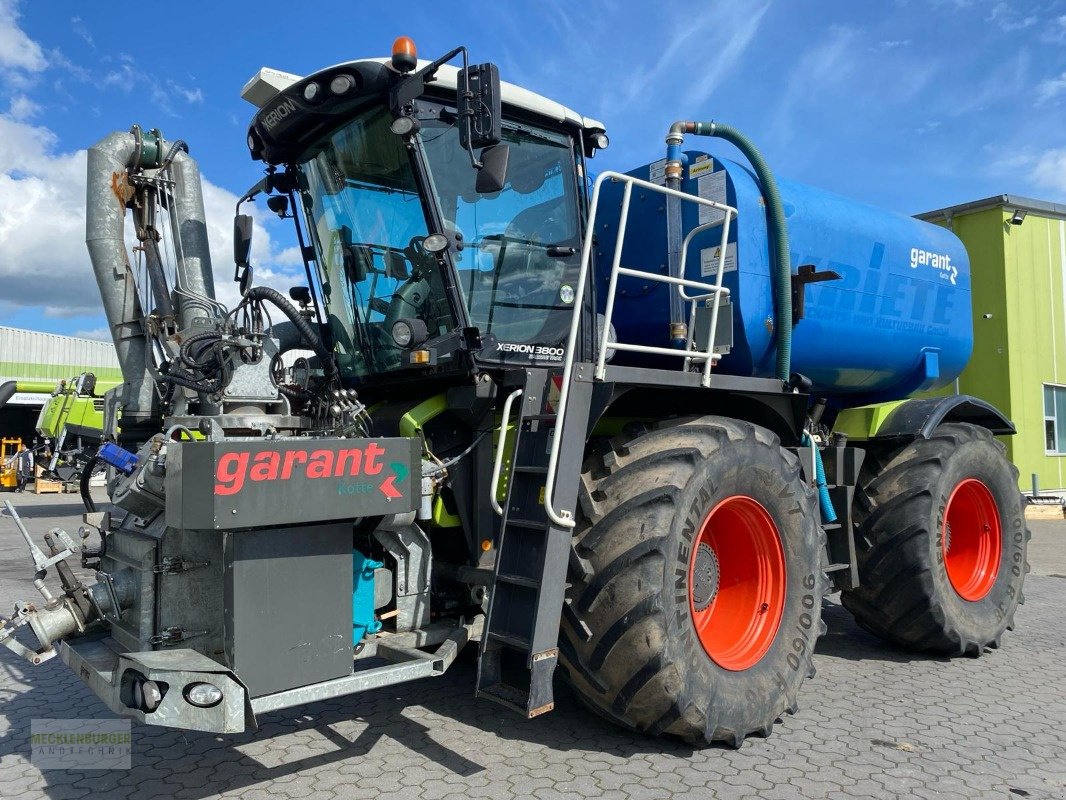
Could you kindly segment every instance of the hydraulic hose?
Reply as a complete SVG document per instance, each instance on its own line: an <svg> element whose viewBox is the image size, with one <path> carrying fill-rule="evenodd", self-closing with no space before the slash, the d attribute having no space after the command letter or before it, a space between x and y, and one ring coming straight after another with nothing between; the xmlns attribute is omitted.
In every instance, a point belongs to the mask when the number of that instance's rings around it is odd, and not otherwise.
<svg viewBox="0 0 1066 800"><path fill-rule="evenodd" d="M771 278L775 300L775 317L776 377L786 383L790 375L792 324L792 297L790 251L789 239L783 204L774 176L761 154L748 138L733 127L715 122L678 121L672 125L666 139L667 147L666 175L668 183L672 180L679 184L681 173L681 144L685 133L722 138L737 147L749 162L754 170L765 199L769 239L768 245L772 262Z"/></svg>
<svg viewBox="0 0 1066 800"><path fill-rule="evenodd" d="M826 479L821 451L808 433L804 432L802 439L803 445L811 447L815 455L815 461L816 483L819 499L820 510L823 523L827 524L837 521L837 516L831 501Z"/></svg>
<svg viewBox="0 0 1066 800"><path fill-rule="evenodd" d="M86 511L90 513L96 512L97 508L90 492L90 482L92 473L99 461L99 456L95 455L85 465L81 474L79 484L80 492Z"/></svg>
<svg viewBox="0 0 1066 800"><path fill-rule="evenodd" d="M278 291L269 287L257 286L249 289L246 295L249 299L267 300L281 310L292 323L308 346L312 349L319 358L326 374L331 375L336 371L332 355L326 348L321 339L314 331L306 319L302 317L297 309Z"/></svg>

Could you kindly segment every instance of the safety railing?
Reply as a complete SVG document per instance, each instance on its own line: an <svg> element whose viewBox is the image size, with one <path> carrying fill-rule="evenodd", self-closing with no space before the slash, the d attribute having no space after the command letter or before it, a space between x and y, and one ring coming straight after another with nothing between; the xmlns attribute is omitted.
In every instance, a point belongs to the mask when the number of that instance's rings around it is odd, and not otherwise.
<svg viewBox="0 0 1066 800"><path fill-rule="evenodd" d="M594 379L605 379L607 350L621 350L682 358L686 371L693 362L703 362L701 386L710 387L712 366L717 357L714 352L714 340L721 298L730 292L722 286L730 225L737 212L734 207L608 170L599 175L594 185L587 226L583 243L576 295L573 306L577 310L583 309L602 185L607 181L624 184L618 227L613 254L603 330L598 346ZM680 277L685 274L689 245L698 233L721 224L722 232L715 283L711 284L665 274L621 267L621 259L633 186L723 212L723 219L695 227L683 239L678 270ZM682 301L691 303L686 344L682 349L608 341L619 276L634 277L675 286ZM546 480L544 506L548 517L558 527L573 528L576 523L570 510L557 511L554 506L554 491L557 474L581 321L581 313L574 313L565 352L563 374ZM697 304L712 299L711 314L705 349L696 350L694 338ZM689 295L685 288L697 290L701 293Z"/></svg>

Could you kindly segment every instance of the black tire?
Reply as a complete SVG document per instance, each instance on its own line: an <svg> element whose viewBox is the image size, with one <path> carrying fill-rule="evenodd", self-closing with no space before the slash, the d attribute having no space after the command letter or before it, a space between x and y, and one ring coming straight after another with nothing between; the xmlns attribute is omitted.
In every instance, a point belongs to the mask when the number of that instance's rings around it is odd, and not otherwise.
<svg viewBox="0 0 1066 800"><path fill-rule="evenodd" d="M604 716L624 726L654 735L674 735L696 745L719 741L738 748L749 734L768 736L775 721L786 711L794 713L801 683L815 673L811 658L817 638L824 630L820 607L829 583L823 569L825 535L818 523L814 492L801 480L799 463L770 431L747 423L716 417L702 417L614 441L606 454L589 456L582 477L576 539L577 554L590 565L589 576L572 575L568 599L573 614L565 614L560 645L562 663L583 700ZM693 626L689 603L690 553L707 515L724 499L743 494L761 504L776 526L785 559L780 623L766 651L750 668L722 669L705 651Z"/></svg>
<svg viewBox="0 0 1066 800"><path fill-rule="evenodd" d="M1006 459L1004 447L986 429L968 424L941 424L930 439L919 439L895 451L867 456L855 502L860 587L842 593L842 602L861 626L890 642L911 649L954 655L980 655L985 647L998 647L1004 631L1013 627L1016 608L1022 600L1023 579L1028 571L1027 544L1030 537L1025 521L1016 468ZM987 488L998 514L999 531L998 568L992 563L986 571L991 584L980 599L965 599L955 587L947 571L944 543L950 553L950 527L945 525L946 508L955 488L974 478Z"/></svg>

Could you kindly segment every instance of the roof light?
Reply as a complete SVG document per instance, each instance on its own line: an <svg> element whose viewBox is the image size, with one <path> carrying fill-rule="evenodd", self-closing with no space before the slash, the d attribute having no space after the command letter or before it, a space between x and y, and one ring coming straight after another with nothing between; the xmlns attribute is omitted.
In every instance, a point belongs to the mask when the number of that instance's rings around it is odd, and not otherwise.
<svg viewBox="0 0 1066 800"><path fill-rule="evenodd" d="M303 91L303 96L306 101L311 101L315 100L319 93L320 88L318 84L314 82L311 82L306 85Z"/></svg>
<svg viewBox="0 0 1066 800"><path fill-rule="evenodd" d="M391 66L399 72L404 73L412 71L417 65L417 52L415 44L411 38L406 36L400 36L393 42Z"/></svg>
<svg viewBox="0 0 1066 800"><path fill-rule="evenodd" d="M334 94L338 95L343 94L350 90L354 85L354 80L351 75L346 74L342 74L333 78L330 84L330 91Z"/></svg>

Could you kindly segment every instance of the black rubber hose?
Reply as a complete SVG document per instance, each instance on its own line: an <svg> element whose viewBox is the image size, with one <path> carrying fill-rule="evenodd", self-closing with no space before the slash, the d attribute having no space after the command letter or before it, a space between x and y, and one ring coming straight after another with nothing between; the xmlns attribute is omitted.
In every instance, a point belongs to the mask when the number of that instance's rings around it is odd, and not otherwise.
<svg viewBox="0 0 1066 800"><path fill-rule="evenodd" d="M200 392L207 394L214 394L219 392L222 388L221 382L207 383L203 380L198 381L191 378L176 374L170 373L160 374L160 380L171 383Z"/></svg>
<svg viewBox="0 0 1066 800"><path fill-rule="evenodd" d="M188 367L204 371L211 366L207 367L197 359L203 356L203 349L200 349L196 356L192 356L191 352L193 345L210 339L217 343L221 338L221 334L214 331L206 331L194 335L186 339L181 345L179 352L181 361Z"/></svg>
<svg viewBox="0 0 1066 800"><path fill-rule="evenodd" d="M90 494L90 482L92 473L94 469L99 462L99 455L94 455L87 463L81 474L79 484L81 497L87 512L92 513L96 512L97 508Z"/></svg>
<svg viewBox="0 0 1066 800"><path fill-rule="evenodd" d="M246 297L252 299L267 300L281 310L297 329L303 339L319 358L327 375L331 375L336 371L332 355L323 344L321 339L314 331L308 322L290 302L279 292L269 287L257 286L248 290Z"/></svg>

